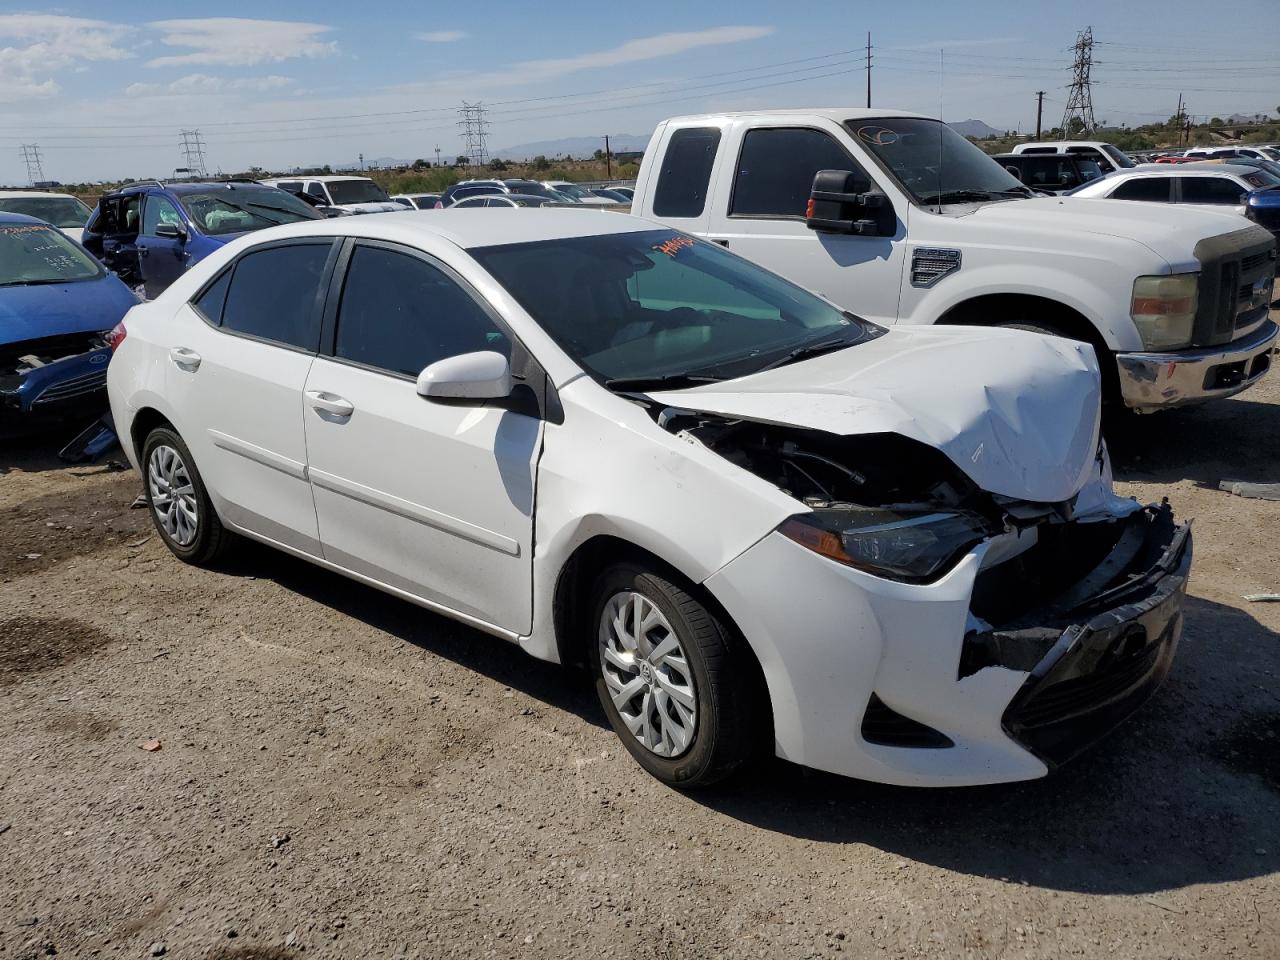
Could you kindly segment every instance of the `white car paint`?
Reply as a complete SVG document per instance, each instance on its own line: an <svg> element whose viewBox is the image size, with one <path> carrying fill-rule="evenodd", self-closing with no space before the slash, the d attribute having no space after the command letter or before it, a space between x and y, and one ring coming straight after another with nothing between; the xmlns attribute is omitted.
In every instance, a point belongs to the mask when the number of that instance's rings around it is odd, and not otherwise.
<svg viewBox="0 0 1280 960"><path fill-rule="evenodd" d="M1182 164L1146 164L1105 177L1085 185L1073 192L1073 196L1091 199L1111 198L1122 186L1136 180L1156 180L1163 181L1207 178L1226 181L1237 188L1242 199L1248 192L1265 187L1274 179L1267 171L1252 167L1233 165L1228 160L1224 162L1213 162ZM1246 210L1245 203L1204 204L1179 201L1179 207L1244 216ZM1250 183L1248 177L1268 182L1262 184Z"/></svg>
<svg viewBox="0 0 1280 960"><path fill-rule="evenodd" d="M1223 391L1180 390L1138 399L1129 389L1126 371L1184 359L1188 364L1208 364L1210 355L1197 346L1154 353L1144 343L1131 313L1134 284L1138 277L1201 271L1195 250L1203 239L1251 229L1252 243L1265 243L1270 236L1260 227L1225 222L1216 211L1099 201L1067 196L928 206L917 201L843 124L906 118L926 119L915 113L849 108L709 114L674 118L658 124L639 171L632 212L717 242L860 315L884 325L947 324L977 303L977 323L1052 321L1052 310L1065 307L1084 324L1103 364L1121 369L1123 401L1145 412L1167 403L1188 403L1236 392L1248 383ZM824 233L809 229L803 216L757 217L729 214L741 151L748 132L776 128L799 128L826 133L891 201L898 223L893 237ZM714 128L721 133L702 212L691 217L662 216L654 208L671 137L690 128ZM931 282L916 282L913 266L938 251L953 255L958 268ZM1254 343L1252 326L1236 335L1242 361L1249 365L1274 342ZM1004 318L992 298L1005 295L1035 298L1027 312ZM1015 152L1038 146L1066 150L1088 143L1022 144Z"/></svg>
<svg viewBox="0 0 1280 960"><path fill-rule="evenodd" d="M345 175L325 175L319 176L280 177L260 180L261 184L288 189L299 189L328 206L360 214L403 211L404 206L392 200L354 203L339 203L335 201L329 185L338 182L356 182L375 184L370 178Z"/></svg>
<svg viewBox="0 0 1280 960"><path fill-rule="evenodd" d="M1015 154L1076 154L1097 160L1105 172L1126 169L1133 161L1111 144L1100 141L1031 141L1016 145L1011 152Z"/></svg>
<svg viewBox="0 0 1280 960"><path fill-rule="evenodd" d="M80 242L84 225L92 211L78 198L69 194L47 191L0 190L0 212L13 212L33 215L19 205L5 204L6 200L25 200L49 198L56 198L72 202L82 208L84 219L76 226L62 226L54 225L58 230L78 243Z"/></svg>
<svg viewBox="0 0 1280 960"><path fill-rule="evenodd" d="M911 785L962 785L1043 776L1046 765L1001 728L1002 713L1029 677L1027 671L991 666L957 682L957 656L972 619L968 606L977 572L1032 546L1032 533L1007 532L979 544L935 584L898 583L834 563L775 532L782 522L811 508L687 434L663 429L641 404L594 381L467 251L475 247L656 229L659 224L626 216L596 218L554 209L539 212L495 211L485 217L442 210L429 218L359 217L275 227L235 240L174 282L157 300L133 309L107 379L113 415L130 463L140 466L131 428L142 411L159 413L185 438L223 523L241 533L514 642L541 659L559 661L576 639L557 634L556 589L577 548L604 535L645 550L704 588L727 611L760 663L772 702L776 753L801 763L846 775ZM1023 501L1074 501L1080 522L1126 516L1139 506L1116 496L1099 442L1098 375L1091 349L1084 345L1012 330L898 329L848 349L715 385L651 394L659 403L846 435L895 432L937 448L979 487ZM548 421L490 406L432 402L412 380L227 333L206 323L188 301L240 254L284 238L357 237L397 244L434 256L472 287L544 369L562 413ZM861 713L873 692L891 706L946 732L952 750L876 745L858 735ZM478 383L501 374L483 354L470 356L449 376Z"/></svg>

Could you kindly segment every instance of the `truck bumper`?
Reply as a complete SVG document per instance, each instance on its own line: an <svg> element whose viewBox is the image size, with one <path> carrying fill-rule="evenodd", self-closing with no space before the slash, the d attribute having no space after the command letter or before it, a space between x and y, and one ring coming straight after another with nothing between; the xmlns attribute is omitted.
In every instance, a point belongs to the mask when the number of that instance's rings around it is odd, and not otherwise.
<svg viewBox="0 0 1280 960"><path fill-rule="evenodd" d="M1234 395L1258 382L1270 368L1271 354L1280 331L1275 322L1267 320L1259 329L1236 341L1217 347L1160 353L1122 353L1116 355L1121 395L1125 405L1141 413Z"/></svg>

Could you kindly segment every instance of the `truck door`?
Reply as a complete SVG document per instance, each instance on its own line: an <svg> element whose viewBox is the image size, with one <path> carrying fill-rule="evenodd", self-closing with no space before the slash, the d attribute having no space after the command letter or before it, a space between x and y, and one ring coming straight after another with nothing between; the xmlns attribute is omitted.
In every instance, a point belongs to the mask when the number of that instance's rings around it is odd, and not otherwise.
<svg viewBox="0 0 1280 960"><path fill-rule="evenodd" d="M158 194L148 194L144 200L141 227L136 243L139 267L147 299L154 299L185 271L190 257L187 248L189 229L175 203L168 198ZM162 235L158 228L163 224L181 231L180 236Z"/></svg>
<svg viewBox="0 0 1280 960"><path fill-rule="evenodd" d="M859 315L885 325L897 321L905 245L904 210L899 210L899 229L893 238L817 232L806 227L805 213L814 178L820 170L847 170L876 181L831 132L808 126L745 127L731 127L721 148L723 172L716 183L707 235L716 242Z"/></svg>

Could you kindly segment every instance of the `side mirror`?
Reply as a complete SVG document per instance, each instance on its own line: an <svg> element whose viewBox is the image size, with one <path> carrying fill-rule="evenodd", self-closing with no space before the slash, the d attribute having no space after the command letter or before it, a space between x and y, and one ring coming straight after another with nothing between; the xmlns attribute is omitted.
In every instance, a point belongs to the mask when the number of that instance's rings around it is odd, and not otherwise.
<svg viewBox="0 0 1280 960"><path fill-rule="evenodd" d="M512 380L509 362L502 354L492 351L479 351L445 358L427 366L417 378L417 393L429 399L444 400L465 400L480 401L506 398L512 393Z"/></svg>
<svg viewBox="0 0 1280 960"><path fill-rule="evenodd" d="M890 199L882 192L876 189L865 175L845 170L821 170L815 175L806 211L806 225L810 229L822 232L888 237L895 236L897 228L897 218Z"/></svg>
<svg viewBox="0 0 1280 960"><path fill-rule="evenodd" d="M188 235L184 225L177 223L163 222L158 224L155 229L155 236L162 238L174 239L183 242L187 241Z"/></svg>

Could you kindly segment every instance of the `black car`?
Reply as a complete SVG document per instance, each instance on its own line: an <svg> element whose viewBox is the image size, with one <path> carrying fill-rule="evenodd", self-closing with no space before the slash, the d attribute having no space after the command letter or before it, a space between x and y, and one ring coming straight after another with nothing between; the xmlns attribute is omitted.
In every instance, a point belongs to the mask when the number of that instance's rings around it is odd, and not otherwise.
<svg viewBox="0 0 1280 960"><path fill-rule="evenodd" d="M1103 176L1104 172L1096 159L1077 154L1003 154L992 157L1022 183L1035 190L1051 193L1063 193Z"/></svg>

